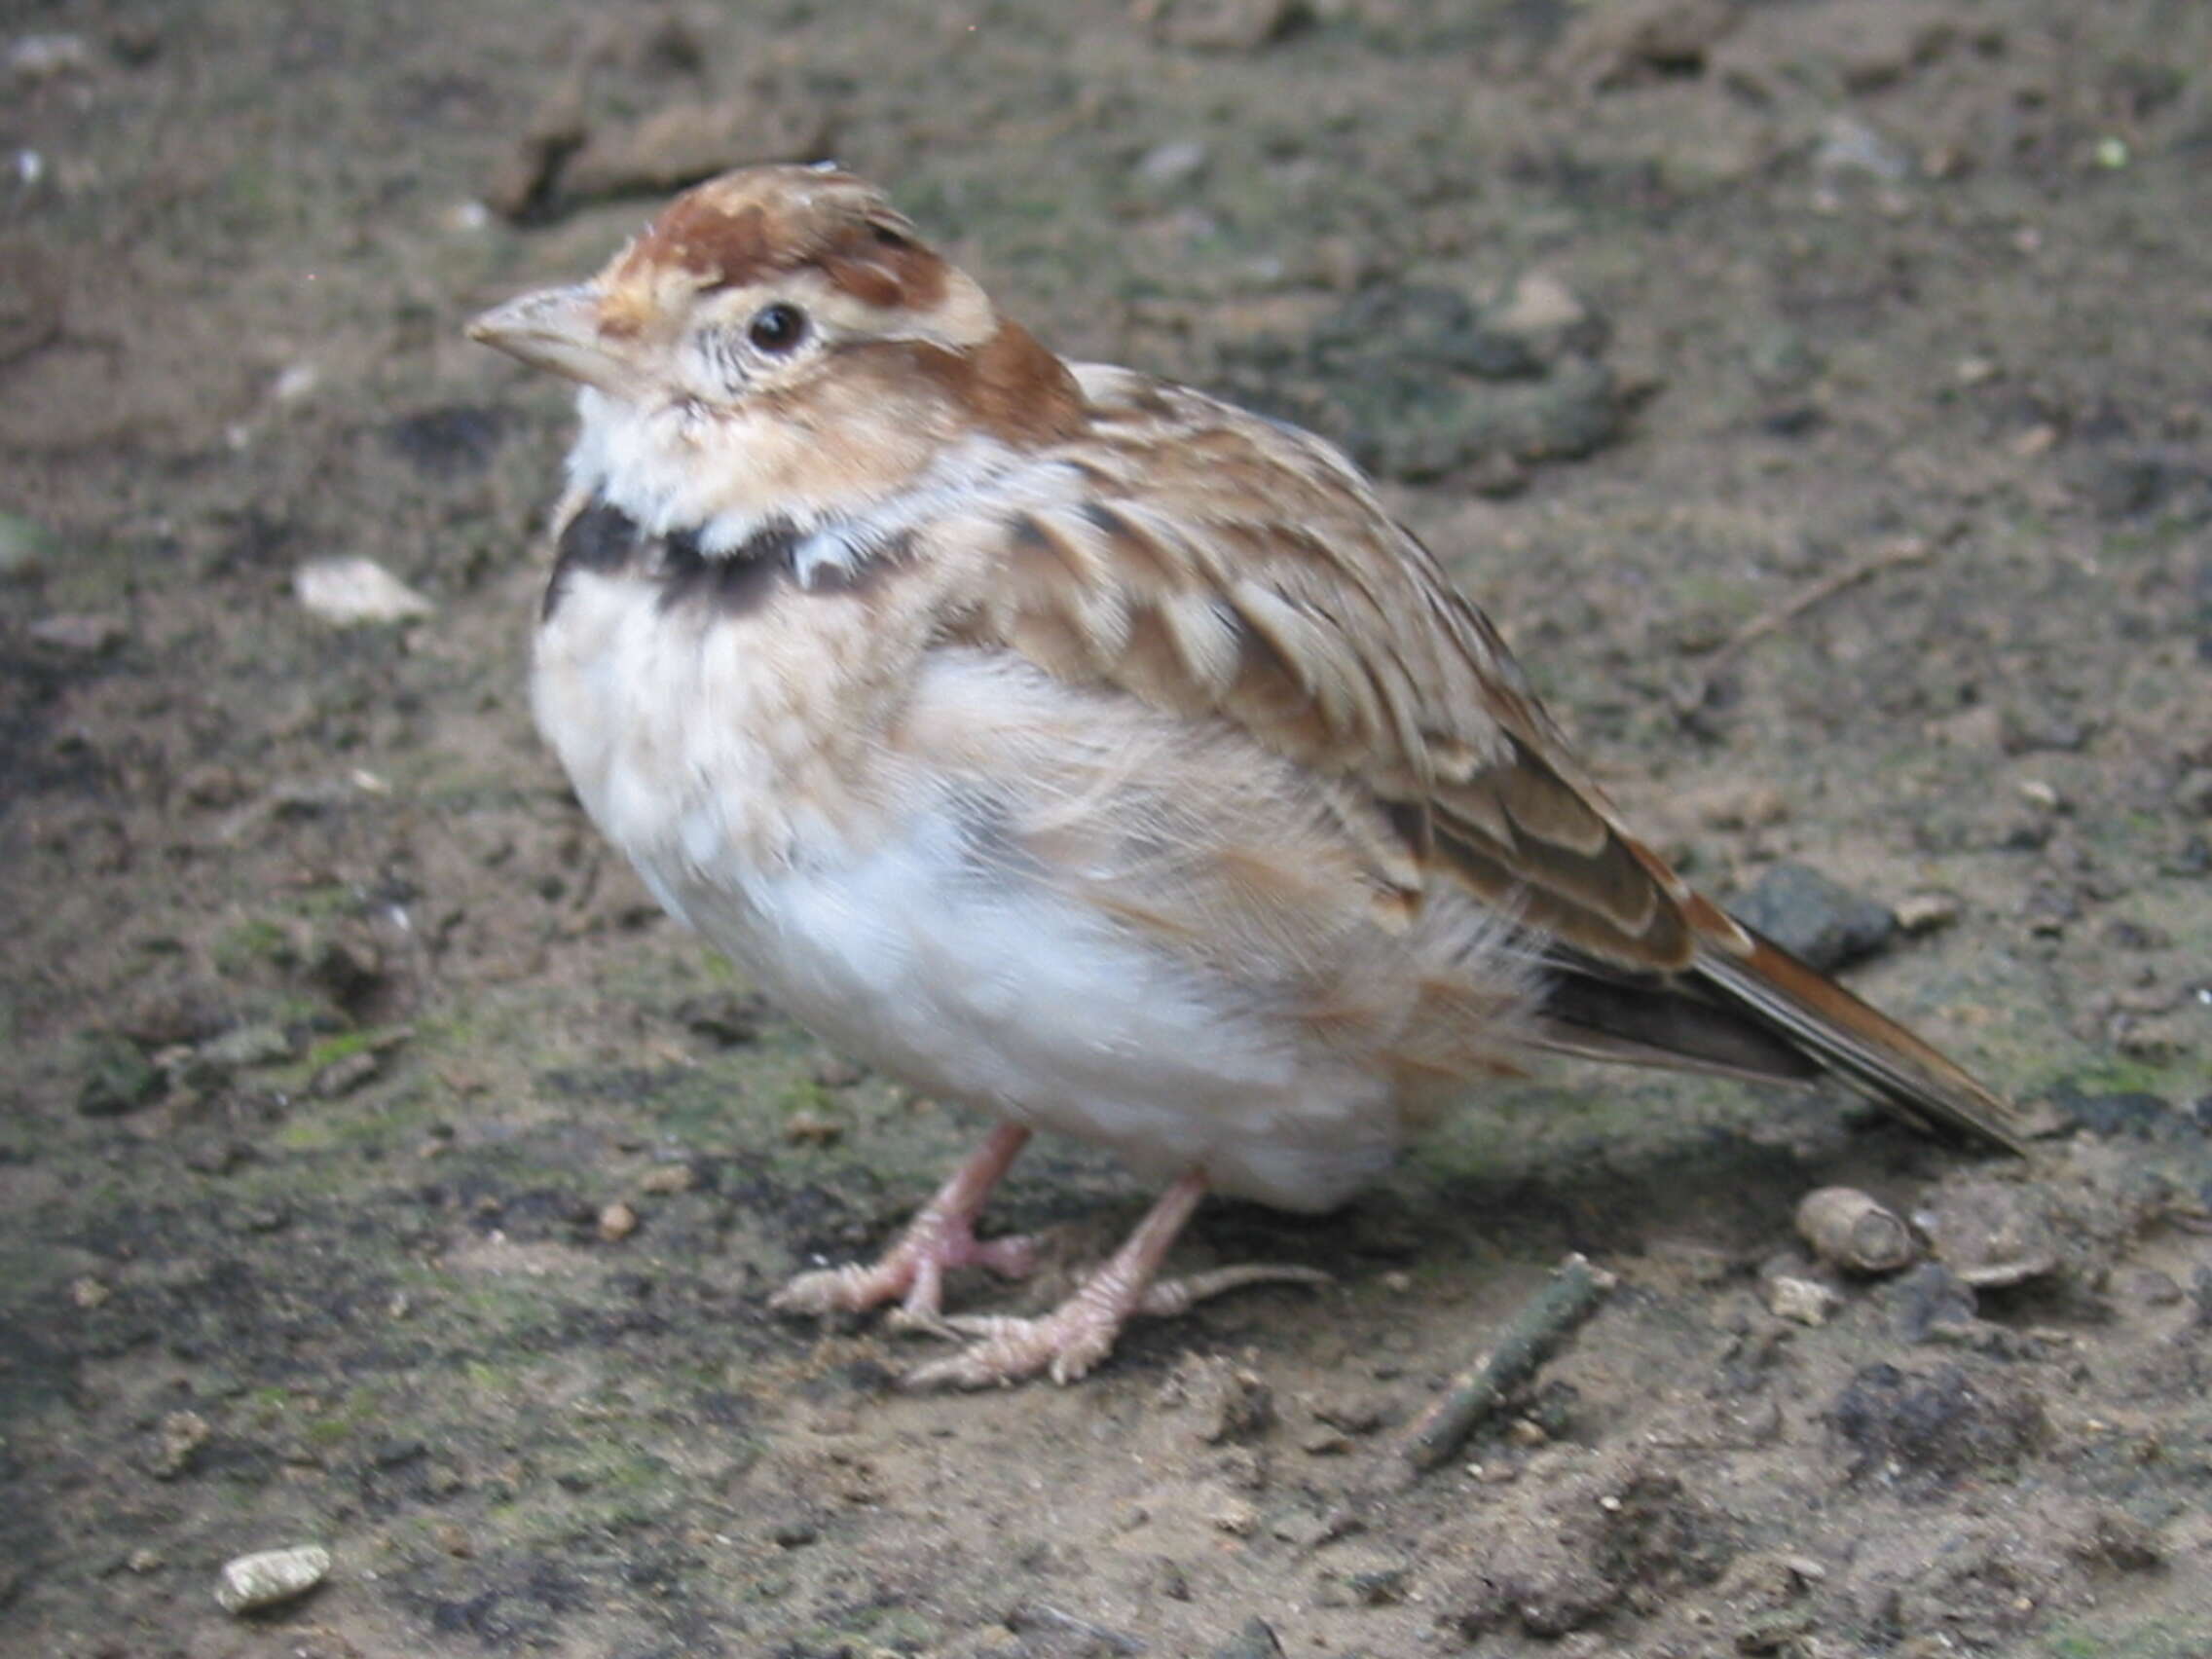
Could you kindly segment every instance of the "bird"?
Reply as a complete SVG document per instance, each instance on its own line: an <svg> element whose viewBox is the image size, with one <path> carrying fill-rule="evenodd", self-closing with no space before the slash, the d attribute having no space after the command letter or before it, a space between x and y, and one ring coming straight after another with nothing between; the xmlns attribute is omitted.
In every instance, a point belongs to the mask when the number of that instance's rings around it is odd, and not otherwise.
<svg viewBox="0 0 2212 1659"><path fill-rule="evenodd" d="M1330 1211L1378 1179L1422 1124L1546 1051L1796 1083L1831 1073L1915 1124L1987 1148L2023 1149L2009 1104L1935 1049L1690 888L1598 788L1493 625L1341 451L1310 432L1131 368L1063 361L930 244L879 188L830 165L740 167L684 190L588 280L526 293L474 318L471 337L576 384L577 418L532 648L532 708L583 807L661 903L821 1039L932 1097L979 1109L990 1131L876 1261L801 1272L771 1302L799 1314L890 1308L893 1321L953 1339L911 1382L976 1387L1088 1373L1132 1317L1306 1270L1255 1265L1164 1278L1169 1246L1208 1192L1306 1213ZM1055 1309L1033 1317L945 1312L945 1274L975 1265L1015 1277L1036 1264L1033 1239L977 1234L990 1191L1039 1129L1104 1146L1162 1190L1132 1234Z"/></svg>

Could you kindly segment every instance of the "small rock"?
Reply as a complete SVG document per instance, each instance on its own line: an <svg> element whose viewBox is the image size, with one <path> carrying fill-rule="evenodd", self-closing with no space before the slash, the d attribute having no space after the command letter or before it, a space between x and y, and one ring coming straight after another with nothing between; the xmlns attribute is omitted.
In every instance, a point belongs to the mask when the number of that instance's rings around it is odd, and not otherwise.
<svg viewBox="0 0 2212 1659"><path fill-rule="evenodd" d="M792 1113L785 1121L783 1131L786 1141L794 1145L829 1146L842 1137L843 1125L831 1118L820 1113L802 1109Z"/></svg>
<svg viewBox="0 0 2212 1659"><path fill-rule="evenodd" d="M1915 1255L1910 1232L1902 1220L1864 1192L1847 1187L1825 1187L1807 1195L1795 1211L1795 1228L1821 1260L1856 1272L1878 1273L1893 1272L1909 1264Z"/></svg>
<svg viewBox="0 0 2212 1659"><path fill-rule="evenodd" d="M2161 1067L2172 1066L2198 1048L2203 1035L2203 1022L2197 1015L2163 1014L2129 1018L2116 1036L2116 1046L2126 1056Z"/></svg>
<svg viewBox="0 0 2212 1659"><path fill-rule="evenodd" d="M810 1513L793 1513L772 1521L767 1530L770 1541L779 1548L789 1550L803 1548L817 1542L821 1535L821 1528L818 1520Z"/></svg>
<svg viewBox="0 0 2212 1659"><path fill-rule="evenodd" d="M1234 1638L1213 1649L1207 1659L1281 1659L1284 1650L1272 1628L1256 1614L1247 1621Z"/></svg>
<svg viewBox="0 0 2212 1659"><path fill-rule="evenodd" d="M189 1411L167 1413L161 1420L156 1447L147 1468L158 1480L172 1480L187 1472L200 1450L212 1436L212 1428L203 1417Z"/></svg>
<svg viewBox="0 0 2212 1659"><path fill-rule="evenodd" d="M1560 42L1557 59L1567 78L1593 92L1632 87L1664 77L1702 73L1712 49L1736 27L1743 14L1731 0L1625 0L1584 10Z"/></svg>
<svg viewBox="0 0 2212 1659"><path fill-rule="evenodd" d="M311 1083L312 1091L320 1098L332 1099L341 1097L375 1078L383 1066L383 1055L375 1050L367 1048L340 1057L318 1071Z"/></svg>
<svg viewBox="0 0 2212 1659"><path fill-rule="evenodd" d="M86 654L98 654L113 648L129 637L128 625L123 618L107 613L65 613L46 617L32 623L26 631L32 641L60 649Z"/></svg>
<svg viewBox="0 0 2212 1659"><path fill-rule="evenodd" d="M1841 1303L1841 1297L1833 1288L1818 1280L1785 1273L1769 1277L1762 1282L1762 1294L1768 1309L1776 1315L1803 1325L1817 1327L1825 1324Z"/></svg>
<svg viewBox="0 0 2212 1659"><path fill-rule="evenodd" d="M1755 885L1729 906L1734 915L1825 974L1879 951L1896 930L1896 916L1885 906L1855 892L1808 866L1785 862L1768 868Z"/></svg>
<svg viewBox="0 0 2212 1659"><path fill-rule="evenodd" d="M1895 907L1896 923L1908 935L1917 936L1936 932L1955 924L1962 912L1961 901L1955 896L1937 891L1906 895Z"/></svg>
<svg viewBox="0 0 2212 1659"><path fill-rule="evenodd" d="M280 1027L259 1023L240 1026L198 1048L193 1054L196 1067L219 1075L283 1061L292 1054L292 1043Z"/></svg>
<svg viewBox="0 0 2212 1659"><path fill-rule="evenodd" d="M769 1015L767 1005L757 994L746 995L722 993L684 998L671 1011L678 1021L695 1035L725 1048L745 1045L756 1042Z"/></svg>
<svg viewBox="0 0 2212 1659"><path fill-rule="evenodd" d="M2052 1272L2059 1263L2057 1247L2048 1221L2029 1200L2024 1189L1987 1180L1969 1180L1941 1189L1928 1205L1914 1212L1913 1223L1930 1240L1934 1256L1964 1285L1975 1289L2008 1286Z"/></svg>
<svg viewBox="0 0 2212 1659"><path fill-rule="evenodd" d="M319 619L337 626L389 623L430 615L436 608L429 599L405 584L375 561L359 556L345 556L308 561L297 568L294 577L295 594L304 608Z"/></svg>
<svg viewBox="0 0 2212 1659"><path fill-rule="evenodd" d="M1538 365L1548 365L1568 354L1594 357L1604 350L1611 335L1608 323L1594 308L1556 275L1539 269L1524 273L1509 283L1480 313L1480 330L1517 343Z"/></svg>
<svg viewBox="0 0 2212 1659"><path fill-rule="evenodd" d="M698 1185L698 1174L689 1163L669 1163L655 1166L645 1172L639 1182L640 1191L646 1194L665 1195L686 1192Z"/></svg>
<svg viewBox="0 0 2212 1659"><path fill-rule="evenodd" d="M1259 1511L1251 1501L1241 1496L1224 1494L1207 1512L1207 1519L1216 1530L1231 1535L1240 1537L1249 1536L1258 1525Z"/></svg>
<svg viewBox="0 0 2212 1659"><path fill-rule="evenodd" d="M599 1211L596 1224L598 1235L603 1241L610 1243L619 1242L635 1232L638 1226L638 1217L634 1209L625 1201L617 1200L608 1204Z"/></svg>
<svg viewBox="0 0 2212 1659"><path fill-rule="evenodd" d="M2096 1565L2122 1571L2141 1572L2153 1570L2164 1565L2168 1556L2157 1530L2124 1511L2107 1505L2096 1510L2083 1535L2075 1540L2072 1551L2078 1556Z"/></svg>
<svg viewBox="0 0 2212 1659"><path fill-rule="evenodd" d="M1927 1262L1892 1281L1887 1300L1891 1309L1893 1327L1902 1341L1918 1344L1939 1333L1965 1331L1977 1324L1977 1306L1972 1292L1939 1262Z"/></svg>
<svg viewBox="0 0 2212 1659"><path fill-rule="evenodd" d="M92 49L83 34L55 32L30 34L20 37L8 50L5 60L8 71L21 82L37 82L70 74L84 74L92 69L93 62Z"/></svg>
<svg viewBox="0 0 2212 1659"><path fill-rule="evenodd" d="M331 1565L331 1553L320 1545L306 1545L261 1552L233 1559L221 1567L214 1599L226 1610L237 1616L293 1600L317 1586L328 1574Z"/></svg>
<svg viewBox="0 0 2212 1659"><path fill-rule="evenodd" d="M1413 1569L1406 1565L1391 1565L1352 1571L1346 1575L1345 1584L1358 1604L1377 1606L1395 1604L1405 1600Z"/></svg>
<svg viewBox="0 0 2212 1659"><path fill-rule="evenodd" d="M1765 1610L1754 1615L1738 1628L1734 1640L1736 1651L1746 1654L1798 1653L1808 1651L1804 1640L1817 1621L1809 1609L1785 1607Z"/></svg>
<svg viewBox="0 0 2212 1659"><path fill-rule="evenodd" d="M72 1281L70 1288L71 1303L80 1309L91 1310L98 1308L108 1301L112 1293L107 1285L92 1275L83 1275Z"/></svg>
<svg viewBox="0 0 2212 1659"><path fill-rule="evenodd" d="M1898 182L1909 177L1915 167L1911 154L1863 123L1844 114L1830 117L1814 156L1815 171L1831 178L1854 173L1867 175L1885 182Z"/></svg>
<svg viewBox="0 0 2212 1659"><path fill-rule="evenodd" d="M1152 148L1138 161L1133 170L1142 183L1161 188L1172 188L1192 181L1204 170L1210 158L1209 146L1196 139L1166 141Z"/></svg>

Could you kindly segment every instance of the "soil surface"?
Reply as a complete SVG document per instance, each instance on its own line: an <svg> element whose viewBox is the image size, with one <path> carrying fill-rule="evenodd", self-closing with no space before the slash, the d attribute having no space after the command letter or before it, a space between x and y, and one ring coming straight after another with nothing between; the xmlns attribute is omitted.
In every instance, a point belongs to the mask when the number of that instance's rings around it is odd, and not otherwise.
<svg viewBox="0 0 2212 1659"><path fill-rule="evenodd" d="M2212 1649L2212 10L2195 0L1141 1L620 6L571 0L12 0L0 24L0 1652L28 1655L1388 1655L1455 1653L2203 1655ZM764 1299L796 1267L879 1246L979 1127L821 1049L661 915L582 818L529 725L523 665L569 399L459 333L481 306L595 268L674 183L728 162L830 153L870 176L1057 349L1216 386L1345 440L1496 615L1628 812L1713 892L1865 952L1851 978L2027 1105L2043 1132L2031 1161L1973 1161L1827 1093L1562 1067L1482 1095L1346 1212L1318 1222L1209 1205L1177 1259L1312 1264L1334 1284L1250 1290L1137 1330L1080 1386L936 1397L895 1387L928 1340L775 1318ZM1398 1448L1417 1416L1577 1249L1620 1282L1552 1362L1446 1464L1413 1479ZM1103 1159L1060 1143L1025 1158L992 1214L1053 1244L1035 1283L960 1282L961 1307L1039 1306L1137 1216L1149 1196ZM1808 1191L1843 1183L1920 1220L1915 1266L1858 1277L1810 1262L1790 1221ZM231 1557L311 1543L333 1555L318 1590L241 1618L212 1596ZM394 620L341 622L303 566L373 559Z"/></svg>

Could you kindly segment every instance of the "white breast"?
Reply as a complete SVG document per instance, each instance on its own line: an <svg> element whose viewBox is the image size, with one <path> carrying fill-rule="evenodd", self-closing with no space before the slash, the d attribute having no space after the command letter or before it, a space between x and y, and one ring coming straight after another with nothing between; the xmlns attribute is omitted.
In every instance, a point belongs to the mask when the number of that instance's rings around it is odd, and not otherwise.
<svg viewBox="0 0 2212 1659"><path fill-rule="evenodd" d="M1052 886L994 839L968 793L876 743L828 751L800 687L774 672L753 626L662 611L651 587L628 577L577 572L539 640L534 688L537 719L595 821L631 859L660 901L742 965L776 1002L833 1044L928 1091L1104 1145L1157 1179L1201 1168L1219 1189L1295 1209L1339 1203L1387 1165L1398 1132L1382 1083L1328 1056L1228 982L1160 949ZM917 702L1005 698L1008 679L956 651L939 651L911 688Z"/></svg>

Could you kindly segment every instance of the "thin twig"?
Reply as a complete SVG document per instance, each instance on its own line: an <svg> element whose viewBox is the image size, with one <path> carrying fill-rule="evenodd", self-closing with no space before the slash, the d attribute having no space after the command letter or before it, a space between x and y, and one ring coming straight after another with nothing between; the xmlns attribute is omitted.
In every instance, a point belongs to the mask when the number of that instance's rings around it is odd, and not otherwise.
<svg viewBox="0 0 2212 1659"><path fill-rule="evenodd" d="M1865 556L1806 585L1787 600L1744 624L1711 652L1703 664L1709 676L1758 640L1781 629L1815 607L1886 571L1926 562L1934 550L1929 540L1916 536L1900 536L1888 541Z"/></svg>
<svg viewBox="0 0 2212 1659"><path fill-rule="evenodd" d="M1425 1470L1450 1457L1475 1426L1493 1412L1553 1354L1568 1335L1590 1316L1616 1281L1614 1275L1595 1267L1579 1253L1566 1259L1546 1286L1521 1308L1490 1349L1454 1378L1447 1391L1424 1413L1401 1448L1401 1456L1418 1470Z"/></svg>

